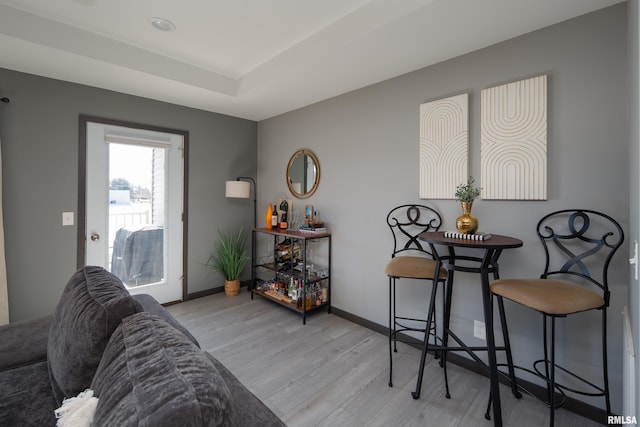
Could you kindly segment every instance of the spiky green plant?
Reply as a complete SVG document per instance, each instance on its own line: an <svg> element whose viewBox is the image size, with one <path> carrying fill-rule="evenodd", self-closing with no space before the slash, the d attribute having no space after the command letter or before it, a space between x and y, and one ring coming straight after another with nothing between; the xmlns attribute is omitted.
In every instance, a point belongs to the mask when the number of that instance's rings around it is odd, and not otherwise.
<svg viewBox="0 0 640 427"><path fill-rule="evenodd" d="M216 244L213 252L210 256L207 262L207 266L213 270L222 274L226 280L235 280L239 279L241 273L247 261L250 259L246 252L246 236L241 228L237 234L227 234L218 230L219 238Z"/></svg>

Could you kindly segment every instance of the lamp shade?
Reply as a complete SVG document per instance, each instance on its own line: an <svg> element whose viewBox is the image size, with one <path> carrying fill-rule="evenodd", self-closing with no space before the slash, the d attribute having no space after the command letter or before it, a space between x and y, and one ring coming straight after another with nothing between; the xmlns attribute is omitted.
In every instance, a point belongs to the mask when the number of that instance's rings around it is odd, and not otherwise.
<svg viewBox="0 0 640 427"><path fill-rule="evenodd" d="M228 198L250 198L250 192L251 186L250 182L244 181L226 181L226 189L225 196Z"/></svg>

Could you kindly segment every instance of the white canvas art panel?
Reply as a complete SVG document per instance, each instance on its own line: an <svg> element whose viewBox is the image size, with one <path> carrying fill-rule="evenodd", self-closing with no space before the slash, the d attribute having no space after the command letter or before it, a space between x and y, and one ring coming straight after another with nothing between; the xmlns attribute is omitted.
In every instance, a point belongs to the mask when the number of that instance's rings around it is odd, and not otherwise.
<svg viewBox="0 0 640 427"><path fill-rule="evenodd" d="M547 75L536 77L487 89L481 91L481 173L482 199L505 200L547 200Z"/></svg>
<svg viewBox="0 0 640 427"><path fill-rule="evenodd" d="M463 94L422 104L420 105L420 199L455 199L455 188L459 184L468 180L468 150L469 146L468 135L468 94Z"/></svg>

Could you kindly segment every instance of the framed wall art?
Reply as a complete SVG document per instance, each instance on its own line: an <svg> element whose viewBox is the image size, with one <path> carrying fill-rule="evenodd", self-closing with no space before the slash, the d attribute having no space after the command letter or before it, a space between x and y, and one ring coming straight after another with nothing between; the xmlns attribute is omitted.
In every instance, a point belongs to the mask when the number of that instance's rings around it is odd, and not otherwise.
<svg viewBox="0 0 640 427"><path fill-rule="evenodd" d="M455 187L461 182L466 182L468 177L468 93L428 102L420 105L420 168L419 197L423 199L454 199Z"/></svg>
<svg viewBox="0 0 640 427"><path fill-rule="evenodd" d="M536 77L486 89L481 92L481 173L482 199L505 200L546 200L547 196L547 75Z"/></svg>
<svg viewBox="0 0 640 427"><path fill-rule="evenodd" d="M304 223L309 224L313 223L314 221L314 209L313 205L305 205L304 216Z"/></svg>

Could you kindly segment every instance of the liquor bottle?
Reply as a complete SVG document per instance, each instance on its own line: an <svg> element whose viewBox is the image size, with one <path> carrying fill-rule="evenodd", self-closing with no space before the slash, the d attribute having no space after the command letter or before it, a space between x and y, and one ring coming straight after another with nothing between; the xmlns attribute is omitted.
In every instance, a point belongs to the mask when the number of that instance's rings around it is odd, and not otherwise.
<svg viewBox="0 0 640 427"><path fill-rule="evenodd" d="M306 281L305 279L305 306L306 310L310 310L313 304L313 298L311 288L307 279Z"/></svg>
<svg viewBox="0 0 640 427"><path fill-rule="evenodd" d="M316 286L315 295L316 297L315 301L315 305L318 306L322 305L321 296L321 291L319 286L316 282Z"/></svg>
<svg viewBox="0 0 640 427"><path fill-rule="evenodd" d="M298 284L297 301L297 308L302 309L303 307L303 293L302 281L300 280L298 280Z"/></svg>
<svg viewBox="0 0 640 427"><path fill-rule="evenodd" d="M271 223L271 228L277 229L278 227L278 214L277 209L275 203L272 210Z"/></svg>
<svg viewBox="0 0 640 427"><path fill-rule="evenodd" d="M290 280L288 289L287 296L292 299L295 300L294 295L294 286L295 286L293 277L291 277Z"/></svg>
<svg viewBox="0 0 640 427"><path fill-rule="evenodd" d="M265 215L265 228L270 229L272 229L272 215L273 213L271 204L269 204Z"/></svg>

